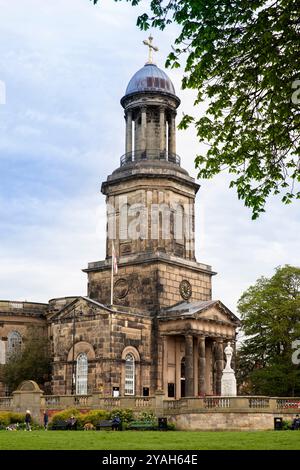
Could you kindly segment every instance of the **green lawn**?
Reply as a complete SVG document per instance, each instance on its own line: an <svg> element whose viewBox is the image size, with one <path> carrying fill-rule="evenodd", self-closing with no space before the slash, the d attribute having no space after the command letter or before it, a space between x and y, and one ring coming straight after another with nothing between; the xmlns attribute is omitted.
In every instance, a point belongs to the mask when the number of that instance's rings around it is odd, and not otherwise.
<svg viewBox="0 0 300 470"><path fill-rule="evenodd" d="M170 431L166 432L150 431L124 431L120 432L104 431L34 431L30 432L20 431L14 432L0 431L0 450L117 450L213 450L217 449L232 450L300 450L300 432L286 431L277 431L229 432L192 432Z"/></svg>

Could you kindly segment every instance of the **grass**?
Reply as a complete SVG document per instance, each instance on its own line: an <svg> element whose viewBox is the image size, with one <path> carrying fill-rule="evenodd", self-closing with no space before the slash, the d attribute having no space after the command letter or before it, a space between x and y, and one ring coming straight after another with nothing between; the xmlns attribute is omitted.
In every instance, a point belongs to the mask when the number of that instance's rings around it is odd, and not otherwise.
<svg viewBox="0 0 300 470"><path fill-rule="evenodd" d="M14 432L0 431L0 450L300 450L300 432L286 431L221 432L173 431L164 432L152 431L124 431L120 432L104 431L34 431L30 432L20 431Z"/></svg>

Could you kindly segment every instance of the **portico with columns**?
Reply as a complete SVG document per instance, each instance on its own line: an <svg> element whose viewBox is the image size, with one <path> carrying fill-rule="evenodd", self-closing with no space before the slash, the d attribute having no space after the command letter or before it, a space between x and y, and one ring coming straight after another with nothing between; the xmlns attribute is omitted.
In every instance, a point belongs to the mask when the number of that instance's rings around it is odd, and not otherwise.
<svg viewBox="0 0 300 470"><path fill-rule="evenodd" d="M235 331L240 321L219 301L201 301L192 303L185 302L163 310L159 317L159 328L162 344L162 371L160 381L158 385L164 392L166 397L177 399L184 397L190 397L212 395L220 395L222 374L224 367L224 347L229 340L233 346L235 342Z"/></svg>

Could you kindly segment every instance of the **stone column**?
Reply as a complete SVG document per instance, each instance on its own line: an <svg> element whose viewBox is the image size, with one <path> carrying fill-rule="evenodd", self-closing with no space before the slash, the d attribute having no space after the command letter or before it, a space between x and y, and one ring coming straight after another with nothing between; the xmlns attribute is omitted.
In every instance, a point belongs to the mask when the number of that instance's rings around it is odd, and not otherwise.
<svg viewBox="0 0 300 470"><path fill-rule="evenodd" d="M162 337L163 345L163 352L162 371L162 386L164 393L167 398L168 394L168 339L167 335Z"/></svg>
<svg viewBox="0 0 300 470"><path fill-rule="evenodd" d="M232 348L233 348L233 354L231 362L231 366L234 371L236 370L236 341L237 340L233 339L231 340L230 340Z"/></svg>
<svg viewBox="0 0 300 470"><path fill-rule="evenodd" d="M162 105L159 109L160 109L160 152L162 153L166 152L166 124L165 113L165 109Z"/></svg>
<svg viewBox="0 0 300 470"><path fill-rule="evenodd" d="M217 340L216 349L216 391L217 395L221 395L221 385L223 366L223 357L224 353L223 352L223 340Z"/></svg>
<svg viewBox="0 0 300 470"><path fill-rule="evenodd" d="M126 114L125 116L126 120L126 154L132 152L132 112L130 109Z"/></svg>
<svg viewBox="0 0 300 470"><path fill-rule="evenodd" d="M146 151L146 147L147 129L147 109L146 107L142 107L141 110L141 151L144 152Z"/></svg>
<svg viewBox="0 0 300 470"><path fill-rule="evenodd" d="M193 337L190 333L185 336L185 395L186 397L190 397L194 396L194 375L193 346Z"/></svg>
<svg viewBox="0 0 300 470"><path fill-rule="evenodd" d="M205 336L200 336L198 345L199 351L199 356L198 387L198 394L202 396L204 396L206 392L206 359L205 340Z"/></svg>
<svg viewBox="0 0 300 470"><path fill-rule="evenodd" d="M170 154L175 154L176 152L176 127L175 122L176 112L172 112L171 115L169 122L169 144L168 149Z"/></svg>

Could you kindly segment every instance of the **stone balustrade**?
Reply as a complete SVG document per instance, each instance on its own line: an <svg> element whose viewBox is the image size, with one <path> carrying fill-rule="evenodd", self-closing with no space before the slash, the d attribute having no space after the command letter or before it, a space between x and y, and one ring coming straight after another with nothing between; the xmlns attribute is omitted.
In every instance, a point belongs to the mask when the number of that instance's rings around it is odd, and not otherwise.
<svg viewBox="0 0 300 470"><path fill-rule="evenodd" d="M244 412L252 413L261 412L277 413L279 412L292 414L300 411L300 398L288 398L256 396L247 396L225 397L216 396L202 397L187 397L179 400L165 399L160 393L156 396L144 397L129 396L115 397L105 397L96 393L88 395L44 395L41 391L40 400L35 403L40 404L40 409L61 410L73 407L86 410L91 409L104 409L111 410L115 408L129 408L135 411L147 409L156 411L160 413L173 415L177 413L189 413L210 411L219 413ZM16 403L15 391L13 397L0 397L0 411L13 411L20 410L20 402ZM24 403L24 409L26 409L26 403Z"/></svg>
<svg viewBox="0 0 300 470"><path fill-rule="evenodd" d="M13 397L0 397L0 411L3 410L10 410L12 408L13 404Z"/></svg>

